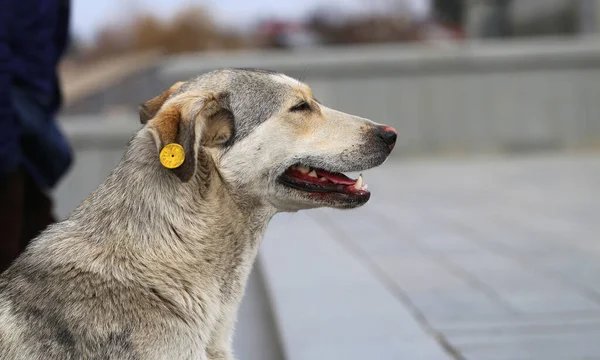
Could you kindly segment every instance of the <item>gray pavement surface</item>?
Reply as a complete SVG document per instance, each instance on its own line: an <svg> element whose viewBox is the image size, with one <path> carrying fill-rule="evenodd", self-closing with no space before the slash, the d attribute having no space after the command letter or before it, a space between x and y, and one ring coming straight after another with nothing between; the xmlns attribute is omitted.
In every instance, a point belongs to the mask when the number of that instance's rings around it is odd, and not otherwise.
<svg viewBox="0 0 600 360"><path fill-rule="evenodd" d="M373 198L366 206L354 211L321 210L279 215L275 218L262 247L260 258L287 359L293 360L348 359L380 359L557 360L600 359L600 154L582 154L497 158L391 161L364 174Z"/></svg>

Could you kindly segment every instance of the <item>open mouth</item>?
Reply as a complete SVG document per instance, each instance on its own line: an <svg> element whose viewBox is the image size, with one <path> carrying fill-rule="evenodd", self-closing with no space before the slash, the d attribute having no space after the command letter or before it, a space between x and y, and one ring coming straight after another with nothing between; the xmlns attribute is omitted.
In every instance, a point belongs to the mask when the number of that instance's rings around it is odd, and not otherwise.
<svg viewBox="0 0 600 360"><path fill-rule="evenodd" d="M323 195L337 195L344 198L358 200L368 200L370 196L367 185L363 182L362 174L355 180L350 178L344 174L332 172L322 169L309 167L304 165L294 165L286 170L279 179L281 183L289 187L306 192Z"/></svg>

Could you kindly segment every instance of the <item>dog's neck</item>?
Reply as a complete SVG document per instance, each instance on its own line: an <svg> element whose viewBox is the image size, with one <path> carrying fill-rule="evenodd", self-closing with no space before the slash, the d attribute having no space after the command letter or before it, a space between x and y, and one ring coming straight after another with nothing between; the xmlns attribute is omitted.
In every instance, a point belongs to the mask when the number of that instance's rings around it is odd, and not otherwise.
<svg viewBox="0 0 600 360"><path fill-rule="evenodd" d="M259 243L274 212L270 207L257 203L241 204L231 195L214 168L210 167L196 174L190 181L183 183L159 164L154 144L150 143L148 138L138 136L132 143L124 158L105 182L91 195L70 218L98 244L100 259L111 261L115 257L132 271L140 270L141 281L148 281L153 278L148 269L178 277L174 282L193 282L197 278L214 277L224 291L243 287L257 252ZM128 253L122 253L119 249L125 249Z"/></svg>

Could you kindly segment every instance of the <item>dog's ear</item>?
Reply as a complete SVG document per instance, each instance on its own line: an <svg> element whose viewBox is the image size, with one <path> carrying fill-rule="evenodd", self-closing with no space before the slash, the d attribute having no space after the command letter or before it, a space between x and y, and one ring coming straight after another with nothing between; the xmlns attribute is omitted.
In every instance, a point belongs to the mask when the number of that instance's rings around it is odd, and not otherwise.
<svg viewBox="0 0 600 360"><path fill-rule="evenodd" d="M225 96L217 96L210 94L190 95L176 99L162 106L148 124L155 132L159 153L159 158L162 165L170 169L184 182L189 181L195 173L198 167L204 164L199 164L200 152L209 147L217 147L225 144L233 137L233 115L225 106Z"/></svg>
<svg viewBox="0 0 600 360"><path fill-rule="evenodd" d="M171 94L181 86L184 82L176 82L176 83L159 95L149 100L144 103L139 105L139 114L141 124L146 124L149 120L153 118L166 100L170 97Z"/></svg>

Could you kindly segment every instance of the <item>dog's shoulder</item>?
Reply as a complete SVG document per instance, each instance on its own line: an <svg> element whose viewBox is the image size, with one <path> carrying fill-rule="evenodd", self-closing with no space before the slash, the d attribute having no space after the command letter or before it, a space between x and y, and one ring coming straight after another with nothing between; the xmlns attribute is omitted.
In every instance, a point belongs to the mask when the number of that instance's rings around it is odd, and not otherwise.
<svg viewBox="0 0 600 360"><path fill-rule="evenodd" d="M36 249L28 249L0 278L0 360L6 354L11 354L12 358L91 359L113 359L132 360L137 359L132 343L132 330L126 326L119 327L118 321L113 328L107 329L91 321L102 311L101 304L105 299L97 298L92 286L100 284L89 275L74 268L62 267L45 260ZM89 305L89 310L78 310L78 303Z"/></svg>

